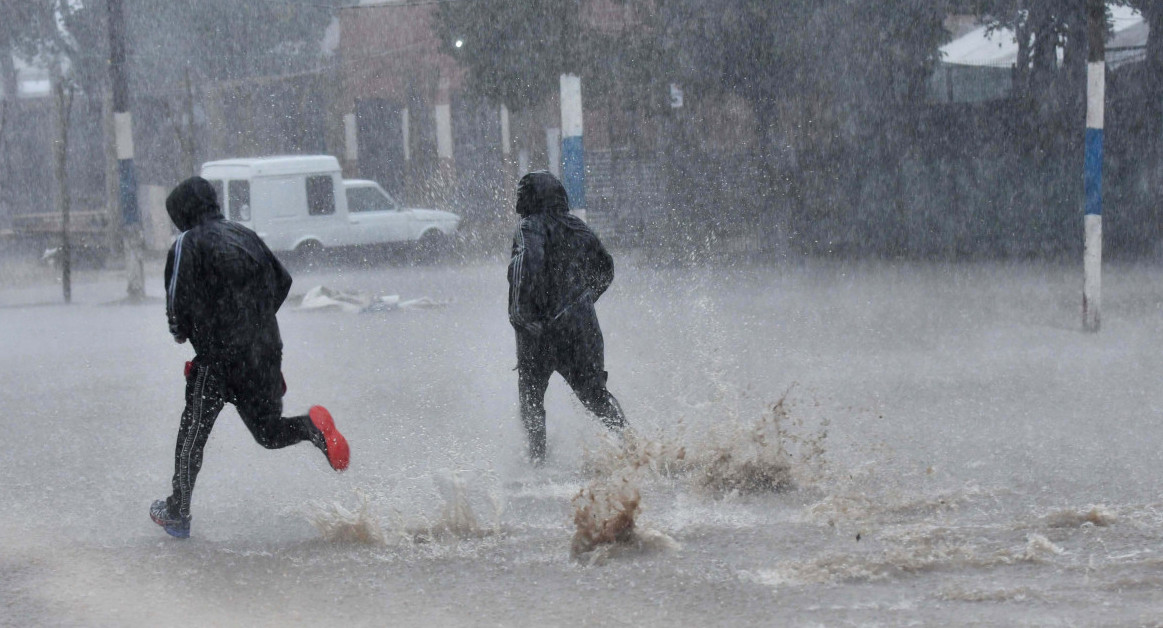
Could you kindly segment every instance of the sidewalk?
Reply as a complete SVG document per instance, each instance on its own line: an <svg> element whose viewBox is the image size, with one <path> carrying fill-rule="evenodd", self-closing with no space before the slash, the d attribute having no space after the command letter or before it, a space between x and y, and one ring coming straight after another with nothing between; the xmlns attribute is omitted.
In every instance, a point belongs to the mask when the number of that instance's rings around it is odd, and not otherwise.
<svg viewBox="0 0 1163 628"><path fill-rule="evenodd" d="M65 304L62 290L60 269L29 262L0 262L0 307L20 307ZM83 268L74 270L72 274L72 304L77 305L94 305L107 304L119 301L126 297L128 281L124 268L101 269ZM147 299L161 299L164 295L162 284L164 261L147 260L144 267L145 279L145 290Z"/></svg>

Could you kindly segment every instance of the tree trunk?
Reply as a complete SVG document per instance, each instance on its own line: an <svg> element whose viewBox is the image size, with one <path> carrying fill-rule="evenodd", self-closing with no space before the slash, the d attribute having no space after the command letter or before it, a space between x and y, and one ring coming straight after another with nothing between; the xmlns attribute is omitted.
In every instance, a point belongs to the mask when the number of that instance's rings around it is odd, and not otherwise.
<svg viewBox="0 0 1163 628"><path fill-rule="evenodd" d="M1025 11L1025 0L1019 0L1018 5L1019 14L1015 22L1015 32L1018 48L1014 71L1013 82L1014 94L1020 98L1028 97L1030 90L1029 80L1030 76L1031 48L1031 33L1029 15L1022 17L1021 12Z"/></svg>
<svg viewBox="0 0 1163 628"><path fill-rule="evenodd" d="M107 87L102 91L102 120L104 136L104 187L105 207L108 229L105 235L105 244L110 256L121 254L122 241L121 234L123 220L119 205L119 175L115 141L115 126L113 114L112 91Z"/></svg>
<svg viewBox="0 0 1163 628"><path fill-rule="evenodd" d="M4 92L0 102L0 154L3 160L0 171L0 190L7 184L9 155L4 149L6 123L14 111L14 104L18 97L18 79L12 54L11 43L5 34L0 42L0 91Z"/></svg>
<svg viewBox="0 0 1163 628"><path fill-rule="evenodd" d="M1079 4L1069 16L1069 34L1065 43L1063 65L1064 75L1059 83L1063 96L1060 103L1072 117L1076 118L1085 115L1087 63L1087 16L1083 5Z"/></svg>
<svg viewBox="0 0 1163 628"><path fill-rule="evenodd" d="M1031 93L1035 100L1042 104L1046 104L1052 87L1057 64L1056 48L1057 42L1052 16L1047 8L1040 4L1034 4L1029 11L1030 34L1034 37L1030 49L1031 57L1030 82Z"/></svg>
<svg viewBox="0 0 1163 628"><path fill-rule="evenodd" d="M19 82L12 51L12 43L7 35L0 34L0 89L3 93L3 99L15 101L18 97Z"/></svg>
<svg viewBox="0 0 1163 628"><path fill-rule="evenodd" d="M58 64L54 63L51 77L56 113L57 136L53 146L54 160L54 171L57 188L57 206L62 218L61 237L61 263L63 296L66 303L71 303L71 241L69 232L70 220L71 198L68 182L67 162L69 135L69 126L73 96L73 89L71 85L67 85Z"/></svg>
<svg viewBox="0 0 1163 628"><path fill-rule="evenodd" d="M1146 49L1146 64L1145 81L1147 120L1145 127L1149 149L1147 154L1148 162L1148 188L1147 195L1151 200L1149 204L1152 208L1153 241L1157 243L1163 240L1163 218L1152 198L1163 182L1163 6L1153 1L1143 3L1142 12L1149 25L1149 36Z"/></svg>
<svg viewBox="0 0 1163 628"><path fill-rule="evenodd" d="M178 133L181 151L181 166L183 170L182 178L193 176L198 174L196 159L196 142L194 112L194 97L189 67L187 67L184 76L183 104Z"/></svg>

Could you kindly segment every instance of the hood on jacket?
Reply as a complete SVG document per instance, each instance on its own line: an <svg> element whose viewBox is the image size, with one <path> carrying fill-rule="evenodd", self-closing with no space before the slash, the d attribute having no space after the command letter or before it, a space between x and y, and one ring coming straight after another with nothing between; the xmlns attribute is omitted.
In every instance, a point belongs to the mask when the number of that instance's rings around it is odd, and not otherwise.
<svg viewBox="0 0 1163 628"><path fill-rule="evenodd" d="M518 185L517 194L516 212L523 217L539 213L568 213L570 208L568 196L563 184L553 174L543 170L528 173L522 177Z"/></svg>
<svg viewBox="0 0 1163 628"><path fill-rule="evenodd" d="M166 206L167 212L174 224L182 231L186 231L206 220L213 218L223 218L215 190L209 182L201 177L196 176L187 179L179 184L168 196L166 200Z"/></svg>

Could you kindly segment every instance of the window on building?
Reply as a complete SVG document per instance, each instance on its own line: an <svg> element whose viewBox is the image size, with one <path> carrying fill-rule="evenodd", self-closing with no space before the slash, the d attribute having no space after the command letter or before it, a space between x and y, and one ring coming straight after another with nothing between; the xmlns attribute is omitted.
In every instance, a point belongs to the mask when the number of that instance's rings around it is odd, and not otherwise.
<svg viewBox="0 0 1163 628"><path fill-rule="evenodd" d="M307 199L310 216L335 214L335 201L332 176L327 175L309 176L306 181Z"/></svg>
<svg viewBox="0 0 1163 628"><path fill-rule="evenodd" d="M249 181L240 180L242 181L229 181L227 188L229 197L229 209L230 219L236 221L249 222L251 219L250 192Z"/></svg>

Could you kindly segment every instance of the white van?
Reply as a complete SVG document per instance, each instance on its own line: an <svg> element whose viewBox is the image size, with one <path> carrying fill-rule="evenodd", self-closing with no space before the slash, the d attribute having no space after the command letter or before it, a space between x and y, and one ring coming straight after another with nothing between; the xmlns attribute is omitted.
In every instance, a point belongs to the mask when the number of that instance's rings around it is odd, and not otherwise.
<svg viewBox="0 0 1163 628"><path fill-rule="evenodd" d="M214 185L225 217L253 229L274 252L309 252L321 249L386 244L418 243L434 250L454 236L461 219L455 214L441 211L402 208L372 181L344 181L338 160L330 156L285 156L222 160L203 163L201 176Z"/></svg>

